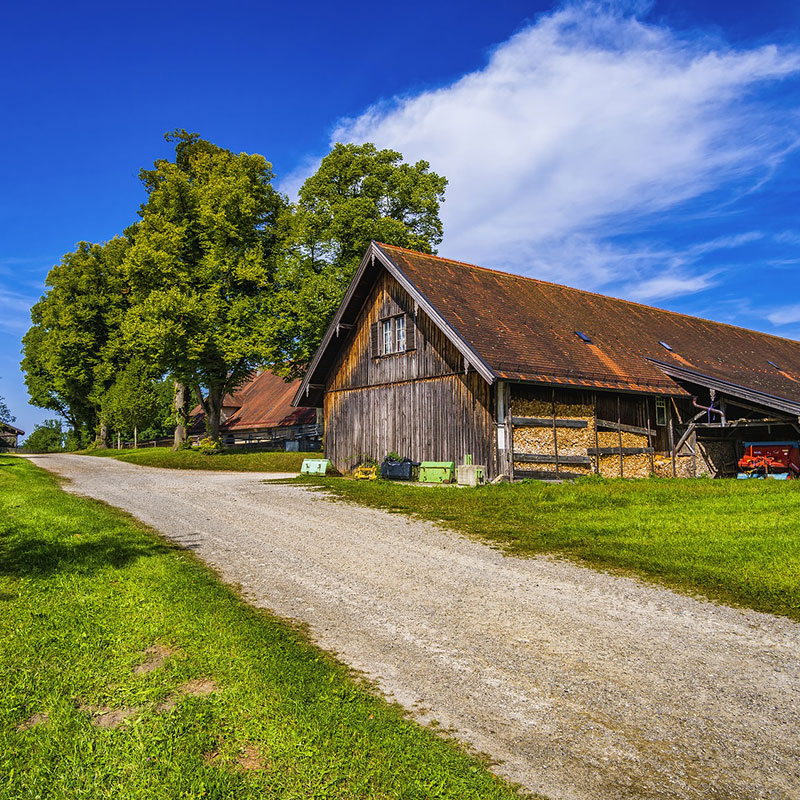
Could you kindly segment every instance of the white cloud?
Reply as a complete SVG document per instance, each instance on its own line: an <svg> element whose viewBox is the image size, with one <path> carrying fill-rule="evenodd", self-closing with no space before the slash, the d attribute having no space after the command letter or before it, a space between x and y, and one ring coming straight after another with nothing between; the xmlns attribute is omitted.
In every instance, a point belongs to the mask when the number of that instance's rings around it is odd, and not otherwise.
<svg viewBox="0 0 800 800"><path fill-rule="evenodd" d="M714 273L708 273L694 276L684 273L676 273L656 276L630 287L625 293L628 298L641 302L645 302L681 296L702 291L714 285Z"/></svg>
<svg viewBox="0 0 800 800"><path fill-rule="evenodd" d="M303 159L301 163L294 168L284 176L279 176L276 182L276 188L281 192L287 195L292 202L296 201L300 189L307 178L317 170L322 158L309 156Z"/></svg>
<svg viewBox="0 0 800 800"><path fill-rule="evenodd" d="M0 287L0 331L16 334L23 334L30 326L30 308L36 302L38 298L23 295Z"/></svg>
<svg viewBox="0 0 800 800"><path fill-rule="evenodd" d="M794 304L778 308L767 314L767 318L773 325L786 325L800 322L800 304Z"/></svg>
<svg viewBox="0 0 800 800"><path fill-rule="evenodd" d="M712 277L675 271L712 250L737 247L762 236L755 232L702 244L681 253L627 251L607 237L635 229L649 213L668 211L683 202L760 169L771 170L797 137L753 99L754 90L762 83L800 74L800 52L771 46L736 51L704 35L684 36L594 2L566 6L543 16L494 50L487 65L450 85L376 104L357 118L340 121L331 141L369 141L401 151L407 160L425 159L450 181L442 214L446 235L441 254L594 289L618 283L647 298L674 296L680 282L687 292L709 287ZM651 273L667 257L674 258L667 276Z"/></svg>

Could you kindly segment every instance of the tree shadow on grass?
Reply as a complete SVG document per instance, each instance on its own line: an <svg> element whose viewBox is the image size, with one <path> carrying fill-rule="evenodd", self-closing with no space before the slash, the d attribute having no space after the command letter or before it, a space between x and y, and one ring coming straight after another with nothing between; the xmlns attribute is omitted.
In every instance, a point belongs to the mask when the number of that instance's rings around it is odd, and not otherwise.
<svg viewBox="0 0 800 800"><path fill-rule="evenodd" d="M85 541L67 542L40 538L0 536L0 576L17 577L42 577L62 573L88 574L109 569L119 569L140 558L162 554L174 550L171 546L160 542L133 541L127 538L123 532L118 535L104 534L100 536L93 536Z"/></svg>

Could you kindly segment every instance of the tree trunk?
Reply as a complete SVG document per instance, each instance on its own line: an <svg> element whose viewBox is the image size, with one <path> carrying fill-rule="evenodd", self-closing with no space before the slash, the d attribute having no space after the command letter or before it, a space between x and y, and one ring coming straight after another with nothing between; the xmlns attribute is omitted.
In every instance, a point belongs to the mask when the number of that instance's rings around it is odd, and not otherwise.
<svg viewBox="0 0 800 800"><path fill-rule="evenodd" d="M102 421L99 424L98 430L96 436L95 443L96 449L108 449L108 426L106 422Z"/></svg>
<svg viewBox="0 0 800 800"><path fill-rule="evenodd" d="M118 430L117 437L117 449L120 450L122 449L121 444L121 434Z"/></svg>
<svg viewBox="0 0 800 800"><path fill-rule="evenodd" d="M174 403L175 421L176 422L174 434L173 450L177 450L186 442L189 411L189 393L184 385L176 381L174 385L175 391Z"/></svg>
<svg viewBox="0 0 800 800"><path fill-rule="evenodd" d="M138 449L138 427L134 426L134 449Z"/></svg>
<svg viewBox="0 0 800 800"><path fill-rule="evenodd" d="M223 386L211 386L205 401L206 409L206 428L208 435L214 442L218 442L220 438L220 432L223 392Z"/></svg>

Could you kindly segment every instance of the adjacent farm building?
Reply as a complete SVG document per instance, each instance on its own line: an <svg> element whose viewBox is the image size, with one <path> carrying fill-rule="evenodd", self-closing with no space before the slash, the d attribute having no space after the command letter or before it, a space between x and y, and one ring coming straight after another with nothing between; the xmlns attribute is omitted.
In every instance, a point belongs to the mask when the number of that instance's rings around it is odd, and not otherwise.
<svg viewBox="0 0 800 800"><path fill-rule="evenodd" d="M223 399L220 432L224 444L264 446L286 449L315 450L320 446L321 433L317 418L317 409L313 407L293 407L291 402L299 387L300 381L288 382L274 374L264 371L253 375L250 380ZM199 405L191 412L193 421L190 432L194 436L202 435L205 429L205 421L202 409Z"/></svg>
<svg viewBox="0 0 800 800"><path fill-rule="evenodd" d="M11 424L0 422L0 452L12 450L16 449L18 445L18 437L24 436L24 432Z"/></svg>
<svg viewBox="0 0 800 800"><path fill-rule="evenodd" d="M528 477L565 477L598 473L606 477L735 475L745 442L797 440L800 432L800 342L394 247L371 244L295 396L295 405L324 407L325 452L336 467L346 471L365 458L379 459L392 450L416 460L454 460L460 463L466 454L487 467L489 476Z"/></svg>

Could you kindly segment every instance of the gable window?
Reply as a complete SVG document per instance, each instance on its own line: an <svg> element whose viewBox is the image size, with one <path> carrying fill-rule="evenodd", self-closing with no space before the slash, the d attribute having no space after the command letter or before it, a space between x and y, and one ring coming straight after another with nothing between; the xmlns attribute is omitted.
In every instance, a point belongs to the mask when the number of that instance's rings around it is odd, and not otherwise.
<svg viewBox="0 0 800 800"><path fill-rule="evenodd" d="M402 314L381 319L371 325L370 350L373 358L401 353L415 349L415 330L413 321L409 322L407 315Z"/></svg>

